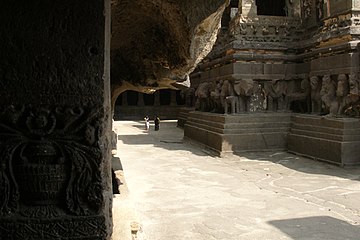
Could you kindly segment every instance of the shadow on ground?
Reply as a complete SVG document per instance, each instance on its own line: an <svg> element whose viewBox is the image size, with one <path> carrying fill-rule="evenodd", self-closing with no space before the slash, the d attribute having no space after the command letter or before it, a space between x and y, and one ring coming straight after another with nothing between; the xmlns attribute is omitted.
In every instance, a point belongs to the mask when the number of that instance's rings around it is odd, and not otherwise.
<svg viewBox="0 0 360 240"><path fill-rule="evenodd" d="M145 125L143 121L139 121L130 125L131 127L139 129L141 132L140 134L130 135L125 135L120 133L118 136L118 140L121 140L124 144L135 145L152 145L156 148L160 148L172 151L183 150L189 151L194 154L200 156L209 156L209 152L204 149L194 146L190 143L183 140L183 130L177 127L175 121L165 121L161 122L159 131L155 131L153 122L150 125L150 129L145 131Z"/></svg>
<svg viewBox="0 0 360 240"><path fill-rule="evenodd" d="M275 164L280 164L285 167L296 171L305 173L309 174L324 175L333 176L346 179L352 180L356 180L360 181L360 166L348 166L342 167L330 163L318 161L313 159L308 158L299 156L291 153L283 152L255 152L253 153L247 153L237 154L237 156L244 157L251 160L258 161L266 161L271 162Z"/></svg>
<svg viewBox="0 0 360 240"><path fill-rule="evenodd" d="M129 126L137 128L141 130L140 134L130 135L118 135L118 139L122 141L124 144L139 145L152 145L156 148L160 148L172 151L189 151L194 154L200 156L207 156L214 157L214 154L208 150L203 148L199 145L183 140L183 129L176 127L176 121L162 121L160 125L160 131L154 131L154 127L152 123L150 126L150 130L146 131L144 121L139 121L137 122L132 122ZM332 164L326 162L322 162L308 158L285 152L247 152L233 154L241 158L246 158L255 162L264 161L276 164L280 164L287 168L300 172L311 174L334 176L336 177L353 180L360 180L360 166L348 166L342 167ZM241 164L240 158L230 158L228 159L223 159L223 161L237 161Z"/></svg>
<svg viewBox="0 0 360 240"><path fill-rule="evenodd" d="M346 222L332 217L326 216L317 216L315 217L311 217L290 219L270 221L268 223L273 226L277 228L290 237L295 240L339 240L343 240L347 239L350 240L360 239L360 226L351 225Z"/></svg>

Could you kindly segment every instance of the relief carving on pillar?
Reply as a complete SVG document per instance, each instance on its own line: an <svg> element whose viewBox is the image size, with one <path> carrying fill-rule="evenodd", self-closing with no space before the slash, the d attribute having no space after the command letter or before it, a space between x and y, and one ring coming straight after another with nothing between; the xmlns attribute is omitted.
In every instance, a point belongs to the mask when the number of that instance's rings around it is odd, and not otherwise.
<svg viewBox="0 0 360 240"><path fill-rule="evenodd" d="M102 159L102 154L98 144L98 139L100 128L98 122L100 117L98 113L86 108L56 108L25 106L10 106L0 111L0 217L16 214L29 218L54 218L65 215L86 216L98 213L103 203L103 187L100 174L100 167Z"/></svg>

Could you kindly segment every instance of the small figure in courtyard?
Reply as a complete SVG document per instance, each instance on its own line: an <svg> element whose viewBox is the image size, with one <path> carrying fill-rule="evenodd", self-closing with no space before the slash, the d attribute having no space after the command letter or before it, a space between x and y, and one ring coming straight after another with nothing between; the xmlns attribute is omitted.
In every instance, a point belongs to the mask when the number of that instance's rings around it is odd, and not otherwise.
<svg viewBox="0 0 360 240"><path fill-rule="evenodd" d="M150 124L149 117L147 116L144 117L145 123L145 130L148 131L150 126Z"/></svg>
<svg viewBox="0 0 360 240"><path fill-rule="evenodd" d="M156 131L158 131L159 130L160 118L156 115L154 120L155 130Z"/></svg>

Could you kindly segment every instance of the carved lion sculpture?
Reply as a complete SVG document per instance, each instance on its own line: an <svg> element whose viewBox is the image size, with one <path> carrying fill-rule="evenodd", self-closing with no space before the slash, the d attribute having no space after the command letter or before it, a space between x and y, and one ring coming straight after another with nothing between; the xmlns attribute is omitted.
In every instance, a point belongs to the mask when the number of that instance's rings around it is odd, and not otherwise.
<svg viewBox="0 0 360 240"><path fill-rule="evenodd" d="M329 116L336 115L337 113L338 108L338 104L336 100L336 85L329 75L324 75L322 81L322 85L320 93L322 102L322 106L324 110L328 115Z"/></svg>
<svg viewBox="0 0 360 240"><path fill-rule="evenodd" d="M340 115L344 113L345 107L351 103L352 101L350 94L349 96L350 91L350 87L347 75L345 74L339 74L338 77L338 81L337 85L336 96L338 104L338 108L337 113L338 114Z"/></svg>
<svg viewBox="0 0 360 240"><path fill-rule="evenodd" d="M321 83L318 77L316 76L312 76L310 79L311 95L310 93L311 99L311 112L314 114L320 114L321 112L321 97L320 93L321 87Z"/></svg>
<svg viewBox="0 0 360 240"><path fill-rule="evenodd" d="M359 86L360 88L360 82L359 75L355 73L356 74L350 74L349 77L349 89L350 87L349 93L344 111L345 114L350 116L359 117L360 115L360 91Z"/></svg>

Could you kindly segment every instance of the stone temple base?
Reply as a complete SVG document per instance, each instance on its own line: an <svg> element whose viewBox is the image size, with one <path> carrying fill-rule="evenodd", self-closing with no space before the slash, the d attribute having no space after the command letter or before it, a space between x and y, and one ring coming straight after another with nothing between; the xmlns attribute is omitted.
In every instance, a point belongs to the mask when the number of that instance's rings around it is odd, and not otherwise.
<svg viewBox="0 0 360 240"><path fill-rule="evenodd" d="M194 108L182 107L184 108L180 108L178 113L178 117L177 126L183 128L184 128L185 124L186 123L188 118L189 112L194 111Z"/></svg>
<svg viewBox="0 0 360 240"><path fill-rule="evenodd" d="M286 150L287 136L290 126L291 113L265 113L243 114L229 115L200 112L189 112L184 129L184 135L185 139L193 140L203 145L217 154L221 156L239 152L254 151L263 151Z"/></svg>
<svg viewBox="0 0 360 240"><path fill-rule="evenodd" d="M351 165L360 164L360 120L353 118L331 118L306 114L276 113L260 113L228 115L192 111L188 113L184 129L184 138L200 143L220 156L236 153L250 151L263 151L286 150L290 152L308 157L341 165Z"/></svg>
<svg viewBox="0 0 360 240"><path fill-rule="evenodd" d="M318 116L304 115L293 115L291 118L292 126L288 138L288 151L316 159L335 163L341 165L349 165L360 164L360 123L359 119L349 118L330 118Z"/></svg>

